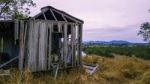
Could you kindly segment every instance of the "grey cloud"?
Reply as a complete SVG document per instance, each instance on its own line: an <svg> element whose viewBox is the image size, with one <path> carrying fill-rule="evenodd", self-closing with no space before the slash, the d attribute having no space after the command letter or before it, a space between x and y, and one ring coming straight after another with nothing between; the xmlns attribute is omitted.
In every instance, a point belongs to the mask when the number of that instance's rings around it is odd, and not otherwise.
<svg viewBox="0 0 150 84"><path fill-rule="evenodd" d="M84 20L85 21L83 35L83 40L103 40L119 39L139 41L141 42L141 38L137 36L137 32L139 27L141 23L148 21L150 21L150 14L148 13L148 9L150 9L150 0L33 0L37 3L37 7L31 9L31 16L35 15L36 14L40 11L40 8L47 5L51 5L57 8L67 12L72 15L79 18ZM119 36L118 37L118 38L115 37Z"/></svg>

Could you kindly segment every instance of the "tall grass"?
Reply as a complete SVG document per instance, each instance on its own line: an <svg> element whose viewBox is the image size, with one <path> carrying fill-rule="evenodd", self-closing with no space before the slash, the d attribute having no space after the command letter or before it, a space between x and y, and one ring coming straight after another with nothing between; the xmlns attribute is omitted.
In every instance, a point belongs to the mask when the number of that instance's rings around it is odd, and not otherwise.
<svg viewBox="0 0 150 84"><path fill-rule="evenodd" d="M136 58L137 57L116 56L113 58L108 58L94 55L90 55L83 58L83 63L90 64L98 64L99 66L97 70L94 74L90 75L85 72L84 68L72 69L68 72L64 71L59 71L59 74L56 80L53 79L49 72L33 73L26 71L21 74L20 73L20 72L16 70L12 70L10 77L0 77L0 84L40 84L150 84L150 61L146 61L142 59Z"/></svg>

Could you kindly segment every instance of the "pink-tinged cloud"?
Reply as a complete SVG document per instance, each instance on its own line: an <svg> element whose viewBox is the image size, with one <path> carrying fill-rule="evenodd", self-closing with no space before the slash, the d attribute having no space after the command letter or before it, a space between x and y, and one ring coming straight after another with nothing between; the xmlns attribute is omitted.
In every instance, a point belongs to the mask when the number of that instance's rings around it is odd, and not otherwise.
<svg viewBox="0 0 150 84"><path fill-rule="evenodd" d="M31 17L39 12L41 7L45 6L50 5L67 12L72 15L79 18L84 20L85 21L83 35L83 40L125 40L133 42L142 42L142 38L136 35L142 22L150 21L150 13L148 13L148 9L150 9L150 0L34 0L37 4L36 8L31 8Z"/></svg>

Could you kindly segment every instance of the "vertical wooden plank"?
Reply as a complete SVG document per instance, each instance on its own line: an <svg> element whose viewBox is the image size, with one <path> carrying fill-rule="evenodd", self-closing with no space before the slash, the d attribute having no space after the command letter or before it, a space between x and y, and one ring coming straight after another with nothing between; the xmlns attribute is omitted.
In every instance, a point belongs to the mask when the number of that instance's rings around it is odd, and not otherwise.
<svg viewBox="0 0 150 84"><path fill-rule="evenodd" d="M77 31L76 33L77 29L76 24L74 24L74 66L76 66L76 60L77 52L76 54L77 50L77 43L76 38L77 40L76 35L77 37Z"/></svg>
<svg viewBox="0 0 150 84"><path fill-rule="evenodd" d="M31 38L31 21L27 21L30 22L28 24L29 30L28 34L28 38L27 47L28 45L27 51L28 49L27 58L27 63L26 68L29 69L30 57L30 50Z"/></svg>
<svg viewBox="0 0 150 84"><path fill-rule="evenodd" d="M45 21L45 26L46 30L45 39L46 40L45 43L45 54L46 52L45 59L45 64L44 68L45 66L44 70L48 70L48 26Z"/></svg>
<svg viewBox="0 0 150 84"><path fill-rule="evenodd" d="M40 33L39 31L39 51L38 55L39 53L38 57L39 55L38 59L39 57L38 62L38 70L41 71L41 67L42 65L41 61L42 57L41 59L42 53L41 45L41 41L42 37L41 39L42 32L41 34L42 30L41 32L42 28L41 30L41 23L39 26Z"/></svg>
<svg viewBox="0 0 150 84"><path fill-rule="evenodd" d="M41 26L40 21L38 27L39 31L39 32L38 36L39 34L38 39L39 39L38 42L38 58L37 56L38 60L37 58L38 63L37 67L38 65L38 69L36 70L41 71L41 52L42 54L41 49Z"/></svg>
<svg viewBox="0 0 150 84"><path fill-rule="evenodd" d="M32 61L33 53L33 32L34 26L33 25L33 21L30 20L29 23L29 35L27 36L29 36L28 40L29 38L28 43L28 66L27 66L30 71L32 71L32 65L33 67L32 63L33 59Z"/></svg>
<svg viewBox="0 0 150 84"><path fill-rule="evenodd" d="M49 51L48 58L48 70L50 70L51 62L51 54L52 42L52 34L53 24L51 22L47 24L49 29L49 44L48 42L49 46L49 50L48 53Z"/></svg>
<svg viewBox="0 0 150 84"><path fill-rule="evenodd" d="M79 64L81 67L82 63L82 37L83 25L81 23L79 26Z"/></svg>
<svg viewBox="0 0 150 84"><path fill-rule="evenodd" d="M20 41L19 46L20 44L19 55L19 70L23 70L23 41L24 29L24 25L23 21L20 21ZM17 24L16 23L16 25L17 25Z"/></svg>
<svg viewBox="0 0 150 84"><path fill-rule="evenodd" d="M28 28L29 30L28 26L28 22L24 22L25 26L23 27L25 27L24 38L24 45L23 43L24 47L23 50L24 48L23 52L24 51L23 64L23 68L26 68L27 62L27 51L28 45L27 47L28 37Z"/></svg>
<svg viewBox="0 0 150 84"><path fill-rule="evenodd" d="M43 21L40 25L40 35L39 48L39 69L40 71L45 70L46 70L46 45L45 47L46 43L46 23L44 22Z"/></svg>
<svg viewBox="0 0 150 84"><path fill-rule="evenodd" d="M37 66L38 68L37 64L38 56L38 45L39 41L38 41L39 27L40 23L37 21L33 20L34 27L33 38L32 38L34 43L33 46L33 60L34 64L33 62L34 71L38 71Z"/></svg>
<svg viewBox="0 0 150 84"><path fill-rule="evenodd" d="M71 59L72 63L72 68L74 66L74 62L75 52L74 46L76 45L74 45L75 41L74 28L74 24L71 24L71 39L72 51L72 56L71 54L72 58L71 56L72 60Z"/></svg>
<svg viewBox="0 0 150 84"><path fill-rule="evenodd" d="M39 71L39 47L40 35L40 29L39 25L41 24L37 24L36 28L37 27L38 34L37 35L37 45L36 45L37 47L36 52L37 50L36 54L37 52L36 59L36 70Z"/></svg>
<svg viewBox="0 0 150 84"><path fill-rule="evenodd" d="M32 47L31 50L32 48L31 52L32 50L31 54L32 52L31 57L31 63L30 67L32 72L35 72L35 22L36 21L32 20L33 25L32 28L33 26L32 31Z"/></svg>
<svg viewBox="0 0 150 84"><path fill-rule="evenodd" d="M43 60L43 69L41 69L45 71L47 68L47 29L46 22L41 23L43 24L44 32L44 41L45 39L44 48L44 52L45 54Z"/></svg>
<svg viewBox="0 0 150 84"><path fill-rule="evenodd" d="M33 25L32 38L32 43L33 41L32 48L32 57L31 55L32 59L32 64L31 62L32 67L30 68L32 68L32 72L35 72L36 70L36 51L37 37L37 27L35 27L39 24L33 20Z"/></svg>
<svg viewBox="0 0 150 84"><path fill-rule="evenodd" d="M71 24L71 58L72 68L73 66L73 24Z"/></svg>
<svg viewBox="0 0 150 84"><path fill-rule="evenodd" d="M80 45L79 40L79 24L76 24L76 44L77 48L76 53L76 59L77 57L76 63L77 65L76 66L80 65L79 64L80 59L78 58L80 57L79 54L80 53L79 50L80 52L79 45Z"/></svg>
<svg viewBox="0 0 150 84"><path fill-rule="evenodd" d="M25 44L26 40L27 28L27 23L26 25L24 21L20 21L20 49L18 50L20 50L19 54L20 52L19 57L19 69L22 70L23 70L24 66L23 67L24 63L24 58L25 54L24 56L25 52Z"/></svg>
<svg viewBox="0 0 150 84"><path fill-rule="evenodd" d="M16 40L20 38L18 37L19 35L19 20L17 19L15 19L15 23L14 30L14 39L16 44Z"/></svg>
<svg viewBox="0 0 150 84"><path fill-rule="evenodd" d="M68 44L67 37L67 28L68 30L67 25L65 22L64 27L64 58L65 64L65 68L67 68L68 58L67 59L68 55L67 57L68 53L67 50L68 52L67 45Z"/></svg>

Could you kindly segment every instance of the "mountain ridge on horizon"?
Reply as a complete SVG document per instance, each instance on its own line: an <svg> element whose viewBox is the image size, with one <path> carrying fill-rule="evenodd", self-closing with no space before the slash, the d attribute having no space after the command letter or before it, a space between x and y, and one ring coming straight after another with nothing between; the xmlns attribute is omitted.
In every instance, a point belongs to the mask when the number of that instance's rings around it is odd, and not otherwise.
<svg viewBox="0 0 150 84"><path fill-rule="evenodd" d="M83 44L91 44L89 43L98 44L137 44L135 42L131 42L123 40L113 40L109 41L83 41ZM145 44L147 43L142 43L138 42L137 43L141 44Z"/></svg>

